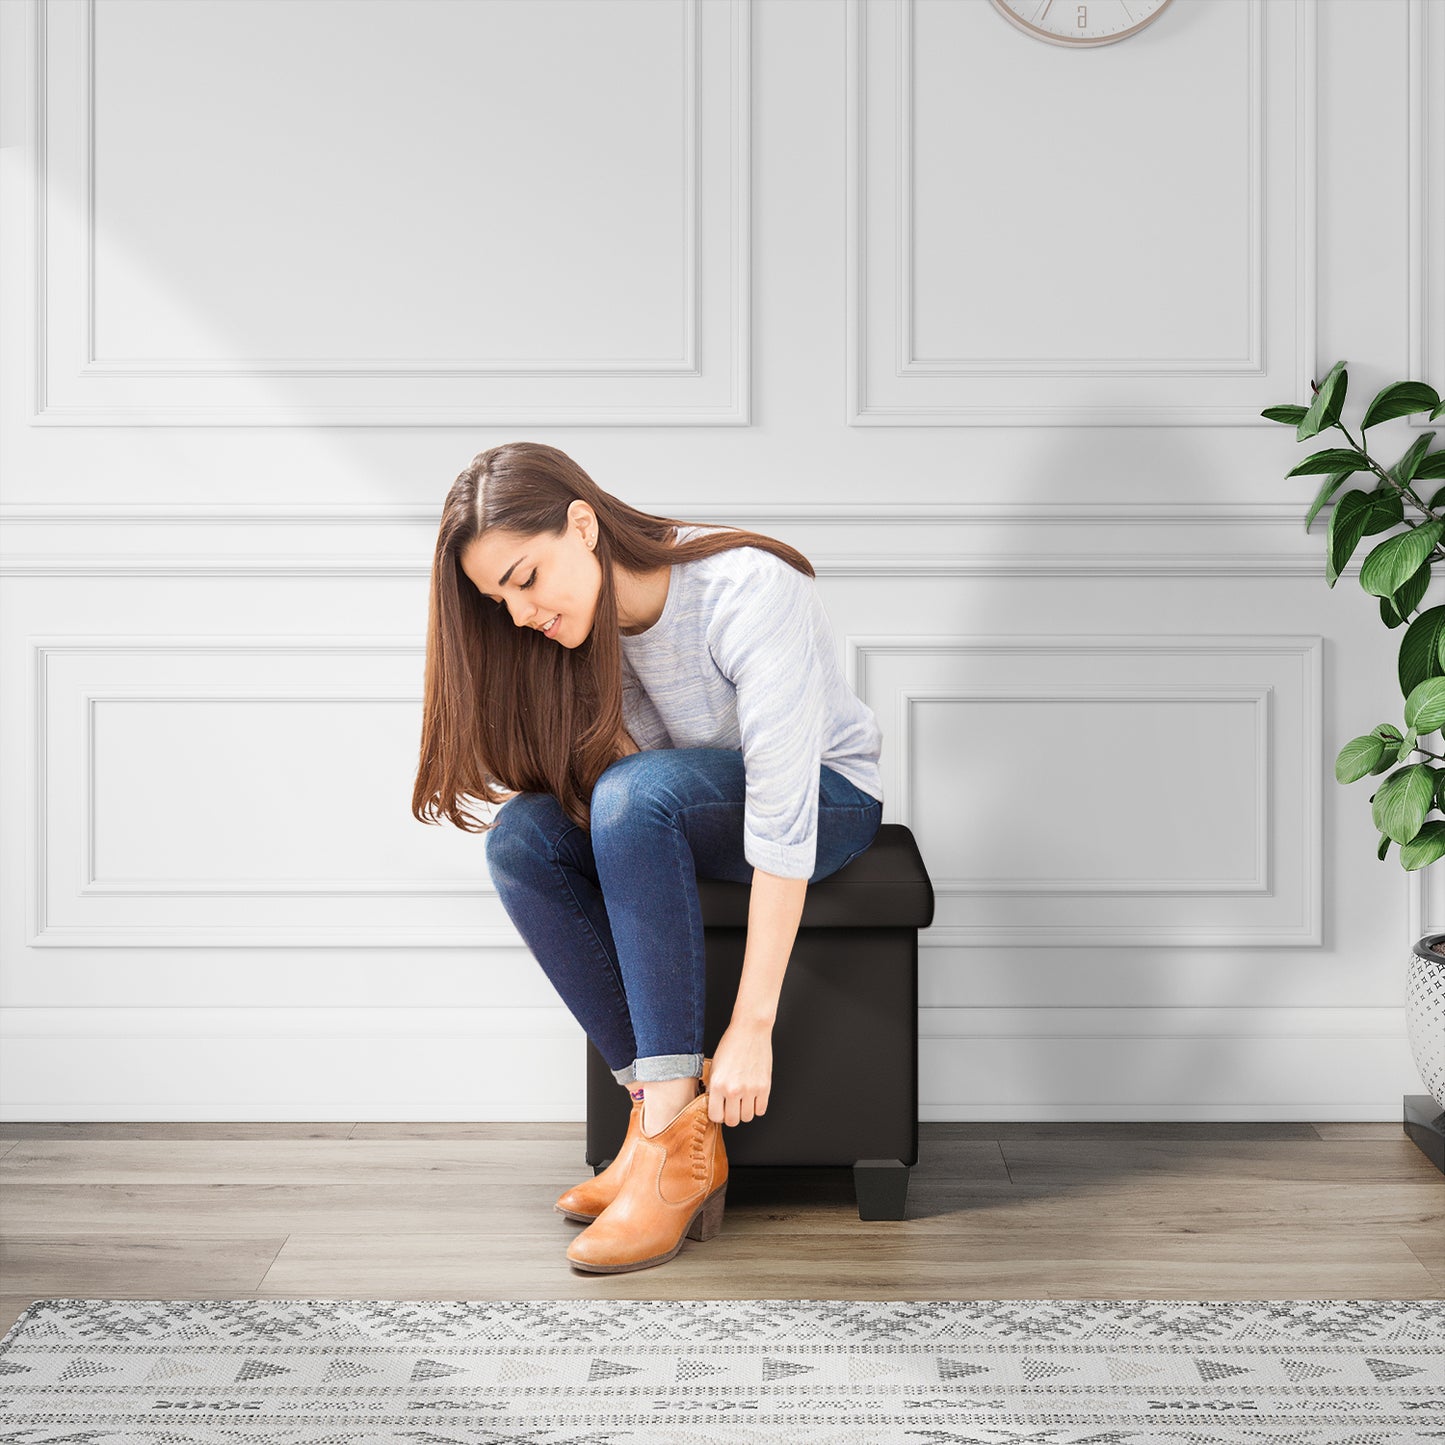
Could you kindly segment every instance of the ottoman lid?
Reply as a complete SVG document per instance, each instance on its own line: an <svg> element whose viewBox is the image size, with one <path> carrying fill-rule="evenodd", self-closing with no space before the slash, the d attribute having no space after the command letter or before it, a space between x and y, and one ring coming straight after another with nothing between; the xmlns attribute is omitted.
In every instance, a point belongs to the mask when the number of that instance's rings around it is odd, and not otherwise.
<svg viewBox="0 0 1445 1445"><path fill-rule="evenodd" d="M912 832L905 824L881 823L871 847L833 874L808 886L799 927L927 927L933 920L935 894ZM698 877L697 883L704 926L747 928L752 885L721 879Z"/></svg>

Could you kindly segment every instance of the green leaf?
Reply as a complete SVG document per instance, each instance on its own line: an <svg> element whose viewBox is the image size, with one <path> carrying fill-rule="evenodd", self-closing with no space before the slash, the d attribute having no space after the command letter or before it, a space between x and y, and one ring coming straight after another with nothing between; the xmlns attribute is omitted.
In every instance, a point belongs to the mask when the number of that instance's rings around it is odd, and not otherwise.
<svg viewBox="0 0 1445 1445"><path fill-rule="evenodd" d="M1286 476L1317 474L1344 469L1351 471L1366 471L1370 469L1368 457L1362 452L1352 448L1331 448L1313 454L1289 471Z"/></svg>
<svg viewBox="0 0 1445 1445"><path fill-rule="evenodd" d="M1441 535L1445 533L1445 521L1433 520L1413 527L1380 543L1371 550L1361 567L1360 584L1366 592L1379 597L1390 597L1425 564Z"/></svg>
<svg viewBox="0 0 1445 1445"><path fill-rule="evenodd" d="M1370 770L1373 774L1378 775L1401 761L1400 749L1403 744L1403 737L1399 730L1391 724L1386 723L1378 726L1372 731L1380 737L1385 745L1380 761ZM1374 802L1373 793L1368 801Z"/></svg>
<svg viewBox="0 0 1445 1445"><path fill-rule="evenodd" d="M1382 738L1383 748L1380 759L1370 770L1373 775L1378 775L1401 761L1400 748L1403 740L1398 732L1391 727L1383 726L1376 729L1375 733Z"/></svg>
<svg viewBox="0 0 1445 1445"><path fill-rule="evenodd" d="M1372 812L1375 826L1399 843L1407 843L1419 833L1433 798L1434 778L1432 770L1423 764L1416 763L1405 766L1387 778L1375 795Z"/></svg>
<svg viewBox="0 0 1445 1445"><path fill-rule="evenodd" d="M1264 409L1260 414L1268 419L1295 425L1302 421L1307 413L1307 406L1292 404L1284 404Z"/></svg>
<svg viewBox="0 0 1445 1445"><path fill-rule="evenodd" d="M1407 486L1416 476L1419 465L1435 435L1434 431L1423 433L1411 446L1390 471L1402 487Z"/></svg>
<svg viewBox="0 0 1445 1445"><path fill-rule="evenodd" d="M1328 522L1326 538L1326 578L1329 586L1333 586L1365 533L1365 527L1372 502L1370 494L1356 488L1343 494L1334 505Z"/></svg>
<svg viewBox="0 0 1445 1445"><path fill-rule="evenodd" d="M1414 381L1402 381L1387 386L1376 395L1367 408L1361 424L1361 431L1386 420L1439 406L1442 398L1426 383Z"/></svg>
<svg viewBox="0 0 1445 1445"><path fill-rule="evenodd" d="M1419 604L1428 588L1432 572L1432 562L1428 560L1391 598L1380 598L1381 620L1389 628L1394 628L1406 622Z"/></svg>
<svg viewBox="0 0 1445 1445"><path fill-rule="evenodd" d="M1385 834L1380 834L1380 843L1377 852L1377 856L1382 862L1385 857L1392 840Z"/></svg>
<svg viewBox="0 0 1445 1445"><path fill-rule="evenodd" d="M1434 479L1445 477L1445 449L1425 456L1420 462L1414 474L1416 480ZM1434 510L1434 502L1430 508Z"/></svg>
<svg viewBox="0 0 1445 1445"><path fill-rule="evenodd" d="M1416 871L1436 861L1445 855L1445 821L1439 820L1426 821L1415 838L1401 846L1400 857L1401 865L1408 871Z"/></svg>
<svg viewBox="0 0 1445 1445"><path fill-rule="evenodd" d="M1335 778L1341 783L1353 782L1371 773L1385 752L1385 742L1373 733L1349 740L1341 750L1335 762Z"/></svg>
<svg viewBox="0 0 1445 1445"><path fill-rule="evenodd" d="M1329 500L1342 482L1360 468L1351 467L1336 473L1327 480L1318 493L1308 513L1304 529L1309 531L1313 521L1325 502Z"/></svg>
<svg viewBox="0 0 1445 1445"><path fill-rule="evenodd" d="M1404 714L1407 725L1419 735L1437 731L1445 721L1445 676L1427 678L1415 687L1406 699Z"/></svg>
<svg viewBox="0 0 1445 1445"><path fill-rule="evenodd" d="M1370 517L1367 521L1365 531L1368 536L1404 522L1404 503L1401 491L1389 482L1381 481L1370 493L1373 503Z"/></svg>
<svg viewBox="0 0 1445 1445"><path fill-rule="evenodd" d="M1378 532L1398 523L1402 514L1398 493L1392 491L1387 495L1354 489L1343 494L1336 502L1331 512L1326 537L1326 576L1328 585L1333 587L1363 536Z"/></svg>
<svg viewBox="0 0 1445 1445"><path fill-rule="evenodd" d="M1445 673L1445 606L1437 605L1424 611L1412 620L1401 640L1398 664L1398 678L1402 696L1407 696L1425 678Z"/></svg>
<svg viewBox="0 0 1445 1445"><path fill-rule="evenodd" d="M1305 416L1297 428L1297 440L1304 441L1337 422L1346 396L1348 380L1345 368L1346 364L1342 359L1333 366L1318 389Z"/></svg>

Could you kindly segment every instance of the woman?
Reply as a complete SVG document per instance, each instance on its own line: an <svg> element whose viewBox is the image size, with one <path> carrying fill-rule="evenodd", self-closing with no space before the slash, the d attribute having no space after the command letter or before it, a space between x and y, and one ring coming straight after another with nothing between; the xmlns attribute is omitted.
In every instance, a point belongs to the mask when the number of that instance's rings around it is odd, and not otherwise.
<svg viewBox="0 0 1445 1445"><path fill-rule="evenodd" d="M506 911L562 998L634 1102L625 1142L610 1167L559 1198L558 1211L589 1223L566 1251L579 1268L614 1273L666 1262L686 1237L709 1239L720 1227L728 1170L721 1129L765 1113L772 1076L772 1020L808 883L829 876L870 846L881 822L880 725L844 679L810 563L791 546L749 530L695 526L638 511L603 490L559 449L516 442L481 452L455 481L446 499L432 568L420 765L412 803L415 817L487 833L486 864ZM752 884L747 955L732 1019L710 1058L704 1058L705 960L697 876ZM504 806L489 825L464 812L463 794Z"/></svg>

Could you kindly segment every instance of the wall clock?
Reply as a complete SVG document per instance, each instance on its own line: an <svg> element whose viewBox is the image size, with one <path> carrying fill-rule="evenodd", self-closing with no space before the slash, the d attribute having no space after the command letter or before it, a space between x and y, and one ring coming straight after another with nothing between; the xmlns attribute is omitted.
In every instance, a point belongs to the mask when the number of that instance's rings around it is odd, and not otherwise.
<svg viewBox="0 0 1445 1445"><path fill-rule="evenodd" d="M1074 47L1096 46L1115 42L1139 33L1168 7L1172 0L993 0L994 7L1014 25L1032 37L1052 43Z"/></svg>

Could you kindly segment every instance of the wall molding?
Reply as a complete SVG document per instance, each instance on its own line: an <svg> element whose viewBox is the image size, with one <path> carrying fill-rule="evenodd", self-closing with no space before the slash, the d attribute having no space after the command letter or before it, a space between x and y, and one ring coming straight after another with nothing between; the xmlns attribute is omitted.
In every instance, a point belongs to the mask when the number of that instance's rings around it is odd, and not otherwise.
<svg viewBox="0 0 1445 1445"><path fill-rule="evenodd" d="M1259 915L1237 921L1121 924L1080 913L1066 922L993 920L969 924L947 922L948 909L920 934L920 947L1303 947L1323 944L1323 638L1317 634L1031 634L978 636L848 635L844 638L845 672L850 687L874 710L892 743L883 774L887 818L911 825L917 773L910 730L916 698L1054 700L1190 697L1210 701L1241 700L1255 704L1256 794L1254 833L1264 871L1258 879L1174 881L1158 886L1125 880L1112 884L1067 879L1002 881L936 877L935 893L940 899L983 897L1023 898L1136 896L1170 895L1186 899L1255 898ZM1140 683L1129 675L1115 682L1021 684L1017 682L887 686L874 680L884 658L908 657L917 676L923 658L1039 658L1033 670L1043 675L1050 654L1073 659L1091 655L1101 659L1092 676L1101 676L1104 659L1189 658L1194 671L1188 683ZM1298 668L1297 717L1281 699L1281 676L1269 675L1259 682L1194 680L1210 657L1291 658ZM1280 821L1267 799L1277 776L1288 777L1301 803L1297 815ZM1293 894L1281 893L1281 881L1298 864ZM1282 837L1296 844L1283 863L1279 854ZM1286 729L1272 748L1270 732Z"/></svg>
<svg viewBox="0 0 1445 1445"><path fill-rule="evenodd" d="M1269 684L1250 685L1185 683L1142 684L1127 682L1116 684L1091 684L1022 686L1017 684L977 684L966 687L904 687L894 695L892 738L896 738L897 770L904 781L891 820L913 828L919 773L914 766L913 727L916 703L974 702L1043 704L1093 702L1109 704L1137 702L1249 703L1255 711L1254 848L1260 867L1252 878L1105 879L1045 877L972 879L933 874L930 879L936 896L1100 896L1268 895L1271 890L1266 866L1271 832L1269 800L1264 761L1268 756L1269 704L1273 689Z"/></svg>
<svg viewBox="0 0 1445 1445"><path fill-rule="evenodd" d="M484 834L477 834L477 881L277 879L235 883L170 879L97 881L95 863L95 709L99 702L309 702L335 700L410 703L419 714L423 699L416 684L280 682L260 677L249 688L231 678L208 684L189 680L169 686L152 681L104 685L71 676L63 687L56 681L57 663L82 654L109 658L129 654L176 659L183 655L228 658L341 653L352 657L423 656L423 642L382 636L206 638L91 635L31 640L26 671L31 688L26 779L29 822L26 945L67 948L162 947L518 947L520 938L508 920L481 926L402 920L388 926L375 921L306 923L280 918L260 924L213 921L173 924L103 913L107 901L246 897L259 907L267 900L391 898L406 899L496 899L484 865ZM51 839L64 836L53 813L52 757L61 745L71 748L58 763L68 778L79 779L66 899L78 916L56 921ZM69 727L58 730L53 711L64 706ZM478 799L471 809L487 822L495 817Z"/></svg>
<svg viewBox="0 0 1445 1445"><path fill-rule="evenodd" d="M1325 578L1324 539L1332 507L1324 507L1307 535L1302 527L1309 500L1281 502L1204 504L1116 503L1058 505L993 503L844 504L740 504L705 502L639 509L703 523L741 526L773 535L791 527L813 535L783 537L808 555L820 577L948 576L1047 577L1263 576ZM11 548L0 556L0 576L357 576L429 576L438 512L436 505L252 505L162 504L130 506L14 503L0 506L0 526ZM1127 546L1104 551L1097 536L1070 549L1080 530L1116 529ZM347 528L346 550L326 550L337 527ZM1342 575L1356 578L1368 549L1360 548ZM213 527L227 531L223 547L203 533ZM879 550L880 535L889 538L890 551Z"/></svg>
<svg viewBox="0 0 1445 1445"><path fill-rule="evenodd" d="M83 75L79 98L84 147L82 173L85 299L83 318L85 345L80 376L187 377L291 377L306 376L395 378L449 376L476 377L536 374L550 377L607 374L631 377L657 375L703 376L697 350L703 307L701 289L703 273L699 219L702 117L701 108L701 59L698 46L701 0L685 0L683 11L683 93L684 291L681 308L685 340L682 354L675 357L526 360L521 358L473 359L465 362L377 357L354 363L343 358L289 358L280 362L263 359L209 361L175 358L165 361L97 357L94 302L96 294L95 173L95 0L85 0L80 59ZM41 308L40 353L48 348ZM44 85L44 73L36 72L36 85Z"/></svg>
<svg viewBox="0 0 1445 1445"><path fill-rule="evenodd" d="M1445 388L1445 140L1445 85L1445 18L1440 5L1409 0L1409 149L1410 161L1408 210L1409 266L1405 326L1408 342L1407 376ZM1427 413L1416 413L1407 419L1410 427L1422 430L1440 423L1430 423Z"/></svg>
<svg viewBox="0 0 1445 1445"><path fill-rule="evenodd" d="M338 683L325 687L312 684L281 687L267 680L247 689L228 682L206 686L98 688L83 689L76 698L83 711L84 818L80 843L83 862L78 896L148 898L180 896L265 898L270 897L498 897L496 888L486 881L366 878L352 880L296 877L253 879L241 884L220 879L197 880L176 878L104 879L98 877L95 803L96 715L99 704L282 703L411 704L420 718L424 700L419 690L408 687L387 689ZM41 782L37 838L51 831L40 759L33 760ZM421 647L387 645L350 651L409 653L421 660ZM229 654L258 649L217 646L209 648L184 647L185 651ZM338 650L336 644L286 649L293 652ZM46 888L44 855L39 856L41 896ZM284 650L279 647L264 649L269 654ZM107 647L104 651L130 650ZM476 811L487 812L478 802Z"/></svg>
<svg viewBox="0 0 1445 1445"><path fill-rule="evenodd" d="M32 251L28 270L27 341L31 426L340 426L357 427L750 425L751 407L751 0L687 1L683 14L683 103L680 131L683 160L682 352L677 357L408 359L399 357L250 359L242 360L98 358L96 354L95 0L27 0L27 225ZM471 400L484 378L500 379L489 405ZM70 176L73 195L57 198L51 189ZM717 215L715 239L703 234L702 218ZM288 382L287 400L269 383Z"/></svg>
<svg viewBox="0 0 1445 1445"><path fill-rule="evenodd" d="M1282 554L1239 557L1226 554L1159 557L1109 553L1087 557L1071 554L1006 557L978 555L931 558L863 557L839 558L809 557L818 577L888 578L903 575L910 577L1297 577L1324 580L1323 560ZM120 559L107 555L74 555L0 559L0 577L251 577L424 577L430 575L430 562L404 558L372 560L319 556L278 558L223 555L179 558ZM1340 576L1359 577L1362 559L1353 561Z"/></svg>
<svg viewBox="0 0 1445 1445"><path fill-rule="evenodd" d="M827 526L865 520L869 527L943 521L967 525L990 522L1027 523L1067 522L1071 525L1131 525L1169 523L1191 526L1200 522L1234 525L1302 525L1313 496L1305 495L1297 502L1166 502L1032 503L996 502L847 503L843 502L735 503L722 500L632 504L639 510L664 517L685 513L687 519L730 525L790 524ZM436 526L441 503L354 504L313 502L300 504L182 503L43 503L0 503L0 524L117 522L122 523L256 522L271 525L315 523L410 523ZM1332 504L1326 504L1315 521L1321 535Z"/></svg>
<svg viewBox="0 0 1445 1445"><path fill-rule="evenodd" d="M1226 375L1269 381L1266 340L1270 321L1261 309L1269 293L1269 195L1266 182L1271 132L1265 64L1269 8L1262 0L1249 0L1249 351L1247 356L1202 363L1188 358L1138 358L1115 361L1070 359L916 358L911 321L916 306L912 260L913 0L892 0L893 93L874 103L868 89L869 13L877 12L878 0L847 0L847 370L845 420L849 426L1276 426L1259 414L1271 399L1253 405L1171 400L1152 405L1079 403L1015 404L1010 400L968 406L959 387L940 405L935 387L902 402L908 378L917 386L937 377L1003 378L1076 376L1153 378L1165 372L1194 379L1193 391ZM1316 370L1317 126L1318 37L1314 6L1306 0L1292 0L1294 52L1293 160L1293 318L1291 391L1303 397ZM894 209L891 218L892 271L886 278L870 277L868 237L870 109L894 127ZM869 321L870 281L893 298L892 335L871 339ZM889 401L870 396L870 354L876 370L906 383Z"/></svg>
<svg viewBox="0 0 1445 1445"><path fill-rule="evenodd" d="M899 298L895 375L967 376L976 374L1020 376L1102 375L1147 377L1167 373L1202 379L1219 375L1264 376L1265 337L1262 297L1266 257L1265 131L1262 124L1266 97L1266 36L1262 0L1248 0L1248 144L1239 172L1248 176L1249 229L1244 268L1249 283L1248 353L1240 358L1140 357L1126 359L1059 357L1019 360L991 357L919 357L914 335L917 304L913 258L916 251L917 224L914 183L914 129L916 110L914 81L916 0L900 0L895 13L895 73L896 113L900 118L895 231L898 236L894 292Z"/></svg>

